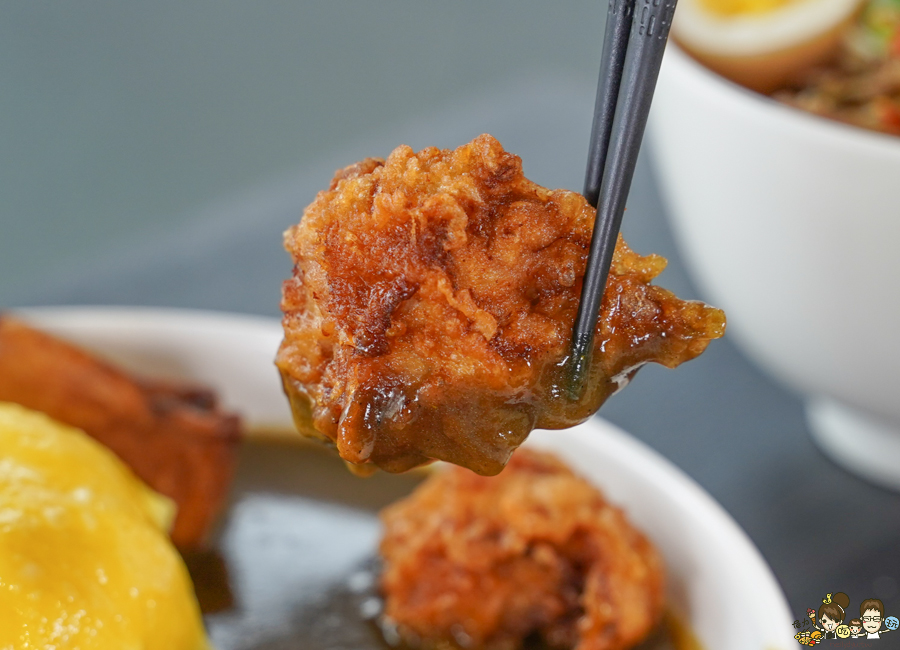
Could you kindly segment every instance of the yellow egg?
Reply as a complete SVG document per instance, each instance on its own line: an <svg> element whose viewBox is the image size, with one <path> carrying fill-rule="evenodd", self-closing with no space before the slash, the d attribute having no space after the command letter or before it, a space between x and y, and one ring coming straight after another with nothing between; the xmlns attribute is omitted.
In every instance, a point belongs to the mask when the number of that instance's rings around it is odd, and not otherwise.
<svg viewBox="0 0 900 650"><path fill-rule="evenodd" d="M682 47L705 65L736 82L767 94L791 82L801 72L833 55L845 31L862 4L861 0L679 0L672 28L672 35Z"/></svg>
<svg viewBox="0 0 900 650"><path fill-rule="evenodd" d="M205 650L209 648L187 570L165 534L174 513L172 503L145 487L112 453L79 431L16 405L0 402L0 648L30 649L129 650Z"/></svg>

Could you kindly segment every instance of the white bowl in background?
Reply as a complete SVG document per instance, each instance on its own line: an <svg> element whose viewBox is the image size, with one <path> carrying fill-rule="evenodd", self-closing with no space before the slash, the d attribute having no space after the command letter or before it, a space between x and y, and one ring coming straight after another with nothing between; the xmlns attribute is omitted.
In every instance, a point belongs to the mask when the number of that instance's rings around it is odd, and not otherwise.
<svg viewBox="0 0 900 650"><path fill-rule="evenodd" d="M595 418L570 430L534 432L526 444L552 450L600 487L660 549L668 566L670 600L708 650L785 650L793 645L791 615L782 591L757 549L725 510L684 473L654 451L602 419ZM20 315L39 327L88 348L133 371L202 382L218 391L226 407L241 412L250 427L292 427L291 417L273 361L282 331L277 319L194 311L116 308L43 308L19 311ZM748 612L757 623L748 625Z"/></svg>
<svg viewBox="0 0 900 650"><path fill-rule="evenodd" d="M900 139L810 115L733 84L698 64L675 45L670 43L662 66L649 128L655 162L677 241L686 263L706 297L727 313L730 336L759 364L783 382L805 394L808 421L815 440L835 461L872 480L900 490L900 185Z"/></svg>

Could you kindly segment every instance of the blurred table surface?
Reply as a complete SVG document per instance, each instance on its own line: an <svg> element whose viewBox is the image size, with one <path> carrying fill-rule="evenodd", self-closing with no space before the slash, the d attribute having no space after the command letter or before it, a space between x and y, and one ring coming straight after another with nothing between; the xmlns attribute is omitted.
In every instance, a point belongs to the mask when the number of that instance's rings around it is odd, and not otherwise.
<svg viewBox="0 0 900 650"><path fill-rule="evenodd" d="M631 385L602 408L601 414L656 449L688 473L725 506L761 550L785 590L795 618L803 618L808 607L818 608L825 593L844 591L856 602L867 597L881 597L890 615L900 611L900 494L879 489L841 470L824 457L810 441L800 398L761 373L725 336L698 359L672 372L657 366L643 368ZM230 311L277 316L281 281L290 275L289 256L281 249L281 233L328 182L333 170L365 156L384 156L396 145L456 147L482 132L492 133L510 150L522 156L527 177L547 186L581 189L594 89L583 76L524 70L481 90L461 92L419 115L361 133L334 151L322 146L302 167L222 197L163 229L148 232L47 277L17 284L4 301L13 306L81 304L149 305ZM622 229L627 241L639 252L657 252L669 258L669 267L657 282L685 298L701 298L690 281L672 237L654 177L651 142L642 153ZM297 127L315 130L315 123Z"/></svg>

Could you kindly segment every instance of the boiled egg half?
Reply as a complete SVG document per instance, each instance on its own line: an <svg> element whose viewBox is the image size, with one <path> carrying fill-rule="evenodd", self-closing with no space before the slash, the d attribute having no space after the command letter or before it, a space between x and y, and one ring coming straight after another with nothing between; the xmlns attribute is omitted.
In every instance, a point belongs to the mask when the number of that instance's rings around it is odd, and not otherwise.
<svg viewBox="0 0 900 650"><path fill-rule="evenodd" d="M740 84L761 92L769 93L790 83L803 71L834 56L847 28L854 20L863 0L680 0L672 26L672 35L684 49L707 67Z"/></svg>

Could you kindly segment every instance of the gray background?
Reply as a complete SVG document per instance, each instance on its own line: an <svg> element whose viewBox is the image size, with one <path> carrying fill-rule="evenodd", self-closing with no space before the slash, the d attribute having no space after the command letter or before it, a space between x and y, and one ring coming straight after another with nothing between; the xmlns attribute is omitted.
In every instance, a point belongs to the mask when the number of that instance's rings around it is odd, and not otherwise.
<svg viewBox="0 0 900 650"><path fill-rule="evenodd" d="M520 74L542 69L573 76L590 85L595 81L604 2L569 0L565 3L496 1L337 0L252 2L229 0L155 0L151 2L82 1L75 3L29 0L3 3L0 28L0 301L7 301L37 276L54 277L87 259L177 226L189 211L235 190L299 167L365 137Z"/></svg>
<svg viewBox="0 0 900 650"><path fill-rule="evenodd" d="M189 1L138 4L22 2L4 5L0 41L0 305L9 306L48 304L143 304L217 309L276 315L280 282L290 271L279 237L337 168L366 155L386 155L395 144L456 146L487 130L524 159L526 174L544 185L581 189L604 13L602 2L503 2L339 1L250 3ZM900 497L866 484L832 465L810 444L799 398L768 380L725 337L701 358L673 372L654 367L643 369L631 387L605 405L602 414L665 454L708 489L742 525L771 564L798 619L827 592L847 591L855 606L863 597L880 596L894 616L900 611ZM665 254L672 263L659 282L686 298L697 297L675 249L647 155L640 161L623 230L634 249Z"/></svg>

